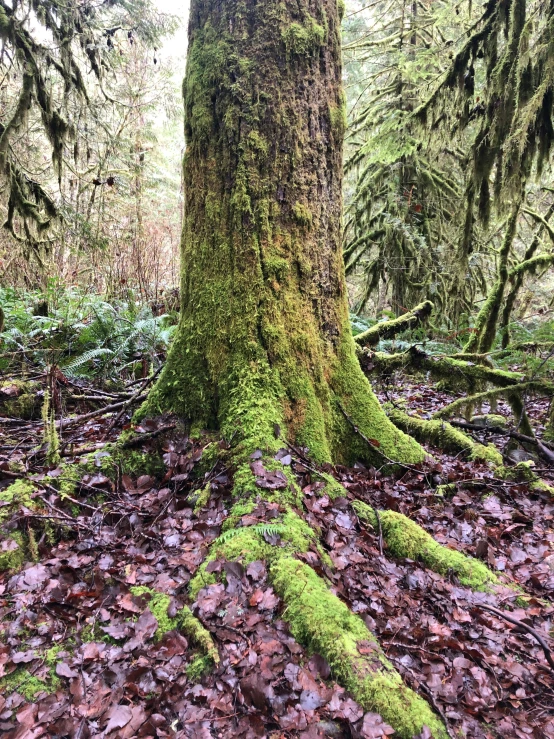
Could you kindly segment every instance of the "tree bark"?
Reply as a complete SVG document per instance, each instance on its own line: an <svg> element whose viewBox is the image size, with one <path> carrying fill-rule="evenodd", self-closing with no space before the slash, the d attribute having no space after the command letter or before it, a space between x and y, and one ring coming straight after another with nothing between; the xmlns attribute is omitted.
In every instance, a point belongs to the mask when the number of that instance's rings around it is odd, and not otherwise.
<svg viewBox="0 0 554 739"><path fill-rule="evenodd" d="M191 5L187 70L184 86L186 149L184 161L185 215L182 243L182 313L178 331L164 370L141 415L175 412L203 428L215 428L247 450L280 446L273 431L277 423L289 442L306 447L316 461L350 462L359 457L382 462L378 448L389 458L403 462L418 462L425 456L420 446L393 426L381 409L357 361L350 328L341 245L342 144L345 125L345 104L341 80L340 20L336 0L298 0L291 2L244 0L194 0ZM364 435L379 442L372 451L356 436L340 409L341 405Z"/></svg>

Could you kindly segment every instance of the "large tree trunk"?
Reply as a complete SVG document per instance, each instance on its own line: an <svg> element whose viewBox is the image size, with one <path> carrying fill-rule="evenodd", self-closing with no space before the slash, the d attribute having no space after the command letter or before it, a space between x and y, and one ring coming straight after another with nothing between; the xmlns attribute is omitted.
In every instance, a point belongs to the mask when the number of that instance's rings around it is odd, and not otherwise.
<svg viewBox="0 0 554 739"><path fill-rule="evenodd" d="M327 659L335 676L367 710L377 711L406 739L430 726L436 739L446 738L445 728L426 703L406 687L361 619L330 591L324 580L295 556L314 548L326 562L317 534L304 519L301 492L280 451L283 440L305 446L316 462L347 461L360 457L416 463L424 458L422 447L387 420L360 368L350 330L341 247L341 157L345 118L341 79L339 6L334 0L192 0L187 74L184 87L187 147L184 165L186 198L182 253L182 316L166 366L141 415L172 411L200 426L216 428L228 441L227 466L233 468L233 503L221 537L212 544L208 559L248 562L266 560L272 585L285 603L283 614L295 638ZM272 506L271 526L276 535L269 541L246 514L262 504ZM189 585L192 598L217 577L205 561ZM346 493L328 474L319 473L329 497Z"/></svg>
<svg viewBox="0 0 554 739"><path fill-rule="evenodd" d="M357 457L417 463L424 455L417 443L396 429L384 414L359 366L350 329L341 245L341 217L342 143L345 124L345 108L341 80L340 23L336 0L226 0L195 0L191 6L187 72L184 87L187 147L184 161L185 217L182 245L182 318L166 367L142 414L172 411L203 427L219 428L225 437L240 441L245 449L271 446L277 423L290 442L307 447L314 460L348 462ZM354 423L366 437L378 442L373 449L353 429Z"/></svg>

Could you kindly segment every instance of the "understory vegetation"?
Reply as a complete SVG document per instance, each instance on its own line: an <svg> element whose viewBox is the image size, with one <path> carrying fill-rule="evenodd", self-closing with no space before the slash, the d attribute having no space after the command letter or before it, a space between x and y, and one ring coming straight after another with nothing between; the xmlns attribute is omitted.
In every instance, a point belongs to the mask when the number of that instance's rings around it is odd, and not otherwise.
<svg viewBox="0 0 554 739"><path fill-rule="evenodd" d="M154 2L0 1L0 448L0 733L8 739L169 737L386 739L554 739L554 196L551 147L554 140L554 4L536 0L404 2L399 0L192 1L186 79L184 169L178 85L167 49L186 32Z"/></svg>

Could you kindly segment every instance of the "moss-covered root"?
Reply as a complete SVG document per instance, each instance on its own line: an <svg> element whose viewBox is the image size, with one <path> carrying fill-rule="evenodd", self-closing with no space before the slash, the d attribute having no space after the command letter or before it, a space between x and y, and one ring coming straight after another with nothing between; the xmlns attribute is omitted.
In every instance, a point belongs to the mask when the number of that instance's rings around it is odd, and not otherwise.
<svg viewBox="0 0 554 739"><path fill-rule="evenodd" d="M168 594L153 590L144 586L131 587L131 593L136 596L145 596L149 598L148 607L158 623L158 627L153 638L159 640L168 632L174 630L182 631L202 651L204 656L194 660L187 670L187 674L192 678L198 678L213 666L219 664L220 660L216 646L209 632L193 614L187 606L183 606L173 618L167 614L171 599Z"/></svg>
<svg viewBox="0 0 554 739"><path fill-rule="evenodd" d="M499 582L497 576L483 563L458 551L450 549L439 544L420 526L404 515L393 511L379 511L379 522L376 513L371 506L356 500L352 505L359 518L377 529L380 523L382 533L389 550L396 556L416 560L420 560L432 570L440 574L447 574L450 570L456 574L461 583L475 590L483 590Z"/></svg>
<svg viewBox="0 0 554 739"><path fill-rule="evenodd" d="M413 417L397 409L389 409L389 416L395 425L404 431L422 442L431 444L446 451L458 452L464 451L474 460L488 462L496 466L502 465L502 456L492 444L487 446L475 442L466 434L456 429L448 423L440 420L427 420Z"/></svg>
<svg viewBox="0 0 554 739"><path fill-rule="evenodd" d="M517 482L522 482L527 483L530 489L537 493L547 493L554 497L554 487L550 486L539 477L533 469L534 465L533 460L519 463L513 467L508 467L500 466L495 471L496 476L501 479Z"/></svg>
<svg viewBox="0 0 554 739"><path fill-rule="evenodd" d="M430 315L434 307L432 301L424 301L412 310L396 319L379 323L354 337L356 343L362 346L375 346L381 339L390 338L403 331L415 327L426 318Z"/></svg>
<svg viewBox="0 0 554 739"><path fill-rule="evenodd" d="M348 690L364 709L380 713L384 720L393 727L401 739L410 739L427 725L435 739L446 739L447 733L442 722L432 711L427 702L407 687L398 673L387 659L378 643L360 618L351 612L345 604L327 588L324 582L310 567L287 555L275 558L270 568L270 578L275 589L285 603L284 617L288 622L294 637L311 651L321 654L328 662L336 679Z"/></svg>

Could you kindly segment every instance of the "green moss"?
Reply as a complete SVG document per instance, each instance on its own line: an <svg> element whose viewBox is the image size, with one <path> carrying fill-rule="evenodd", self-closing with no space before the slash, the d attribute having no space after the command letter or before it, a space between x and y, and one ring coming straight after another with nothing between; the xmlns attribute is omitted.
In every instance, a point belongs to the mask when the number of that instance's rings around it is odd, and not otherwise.
<svg viewBox="0 0 554 739"><path fill-rule="evenodd" d="M490 585L498 583L498 577L483 563L458 551L449 549L439 544L421 527L404 515L393 511L380 511L379 516L383 535L389 550L396 556L423 561L432 571L445 575L451 570L456 574L461 583L476 590L486 590ZM377 530L378 526L376 513L372 507L356 500L352 505L358 516Z"/></svg>
<svg viewBox="0 0 554 739"><path fill-rule="evenodd" d="M521 462L513 467L506 467L502 466L496 469L495 473L500 479L511 480L518 482L526 482L530 489L538 493L547 493L554 497L554 488L539 478L533 468L535 463L531 460L525 462Z"/></svg>
<svg viewBox="0 0 554 739"><path fill-rule="evenodd" d="M120 465L122 472L132 476L149 475L158 478L163 477L166 470L161 454L156 451L145 452L134 449L125 449L120 447L116 447L113 452L113 458L111 475L113 476L114 469L113 462Z"/></svg>
<svg viewBox="0 0 554 739"><path fill-rule="evenodd" d="M435 493L437 496L446 497L446 498L450 497L456 493L456 483L448 483L437 486Z"/></svg>
<svg viewBox="0 0 554 739"><path fill-rule="evenodd" d="M246 501L240 501L234 504L222 527L223 532L237 527L242 517L248 515L256 508L257 504L254 498ZM250 471L249 465L248 470Z"/></svg>
<svg viewBox="0 0 554 739"><path fill-rule="evenodd" d="M31 420L39 417L41 409L41 401L38 392L40 388L38 383L19 380L10 380L0 384L0 402L1 414L13 418L19 418L25 420ZM15 386L17 390L17 396L13 397L7 397L1 395L4 388L12 388Z"/></svg>
<svg viewBox="0 0 554 739"><path fill-rule="evenodd" d="M485 461L496 467L502 464L502 455L495 446L491 443L487 445L476 443L470 455L470 459L477 461Z"/></svg>
<svg viewBox="0 0 554 739"><path fill-rule="evenodd" d="M323 472L318 472L318 476L325 482L325 487L317 494L321 496L326 495L332 500L346 495L346 489L330 475Z"/></svg>
<svg viewBox="0 0 554 739"><path fill-rule="evenodd" d="M228 529L212 544L208 558L200 567L191 581L189 586L191 597L195 598L201 588L218 581L212 573L205 572L210 561L221 559L228 561L239 561L245 564L259 560L269 561L276 556L281 556L284 550L294 553L307 552L311 545L317 545L317 534L299 515L289 508L284 514L270 522L253 526ZM280 540L276 546L267 543L264 537L265 533L277 533Z"/></svg>
<svg viewBox="0 0 554 739"><path fill-rule="evenodd" d="M342 21L344 17L346 11L346 7L345 0L337 0L337 4L339 16L339 19Z"/></svg>
<svg viewBox="0 0 554 739"><path fill-rule="evenodd" d="M194 509L194 513L197 514L206 506L209 500L211 493L211 483L208 482L202 489L199 493L195 503Z"/></svg>
<svg viewBox="0 0 554 739"><path fill-rule="evenodd" d="M23 696L26 700L32 702L35 697L41 693L45 693L50 694L56 691L60 686L61 682L55 671L56 666L58 662L57 656L63 647L57 644L42 654L37 653L37 657L43 659L46 670L39 668L36 674L31 674L27 668L23 667L19 667L13 672L0 679L0 691L7 695L16 692Z"/></svg>
<svg viewBox="0 0 554 739"><path fill-rule="evenodd" d="M349 330L344 332L337 358L336 366L330 384L337 397L333 410L333 441L330 446L336 451L335 460L347 464L362 459L382 466L386 459L405 463L418 463L424 461L425 453L423 449L415 440L398 429L386 416L361 369L355 353L353 340ZM339 398L353 425L368 439L378 441L375 447L367 444L355 430L338 406Z"/></svg>
<svg viewBox="0 0 554 739"><path fill-rule="evenodd" d="M188 665L185 671L188 679L192 682L195 683L199 682L202 677L210 673L213 667L213 660L206 656L198 656Z"/></svg>
<svg viewBox="0 0 554 739"><path fill-rule="evenodd" d="M484 427L493 427L506 428L506 418L501 415L491 413L472 417L471 419L471 423Z"/></svg>
<svg viewBox="0 0 554 739"><path fill-rule="evenodd" d="M170 618L167 611L171 601L170 595L156 591L144 586L130 587L130 592L136 596L149 596L148 607L152 614L156 619L158 623L158 627L154 635L154 640L159 640L168 632L179 628L179 617Z"/></svg>
<svg viewBox="0 0 554 739"><path fill-rule="evenodd" d="M347 116L346 97L342 91L337 105L329 107L329 112L331 127L336 139L342 141L347 125Z"/></svg>
<svg viewBox="0 0 554 739"><path fill-rule="evenodd" d="M136 596L149 596L148 607L159 624L153 638L158 641L168 632L174 630L180 630L190 638L192 642L200 648L204 653L202 660L204 668L219 663L219 655L209 632L193 614L187 606L183 606L172 619L168 615L168 610L171 600L169 595L156 591L144 586L137 586L130 589L131 593Z"/></svg>
<svg viewBox="0 0 554 739"><path fill-rule="evenodd" d="M391 725L402 739L410 739L426 725L437 739L444 739L447 735L441 722L433 713L427 703L405 686L401 678L387 659L373 636L359 617L352 613L346 605L330 592L324 582L311 568L289 556L283 555L274 559L270 566L270 579L276 591L284 601L286 606L283 616L287 621L295 638L312 652L320 654L328 661L334 676L366 710L380 713L385 721Z"/></svg>
<svg viewBox="0 0 554 739"><path fill-rule="evenodd" d="M15 572L19 571L23 566L27 559L26 555L25 538L21 532L12 532L7 536L2 535L2 540L0 548L0 572L6 571Z"/></svg>
<svg viewBox="0 0 554 739"><path fill-rule="evenodd" d="M312 225L313 221L313 217L311 212L308 207L297 201L293 206L292 210L294 218L299 225L309 229Z"/></svg>
<svg viewBox="0 0 554 739"><path fill-rule="evenodd" d="M316 53L325 42L327 33L323 25L318 24L314 18L308 15L303 24L293 23L282 31L282 36L288 57L299 56L308 56Z"/></svg>
<svg viewBox="0 0 554 739"><path fill-rule="evenodd" d="M256 478L251 469L250 462L243 462L238 465L233 476L233 492L236 498L247 498L259 494L260 490L256 485Z"/></svg>
<svg viewBox="0 0 554 739"><path fill-rule="evenodd" d="M32 496L35 491L33 484L30 481L21 479L14 482L0 493L0 522L4 521L15 512L16 512L21 505L31 509L37 508L35 502Z"/></svg>
<svg viewBox="0 0 554 739"><path fill-rule="evenodd" d="M486 446L474 442L469 436L442 420L427 420L410 416L397 408L390 407L388 409L389 416L395 425L419 440L430 444L446 451L456 452L463 451L467 452L473 460L487 461L496 466L502 463L502 456L493 445Z"/></svg>

